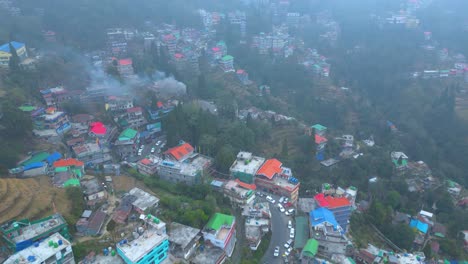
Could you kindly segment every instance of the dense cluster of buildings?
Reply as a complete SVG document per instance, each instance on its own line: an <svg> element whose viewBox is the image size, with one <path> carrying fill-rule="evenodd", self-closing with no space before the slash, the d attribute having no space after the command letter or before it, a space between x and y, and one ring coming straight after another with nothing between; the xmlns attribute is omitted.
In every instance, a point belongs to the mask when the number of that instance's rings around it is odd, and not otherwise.
<svg viewBox="0 0 468 264"><path fill-rule="evenodd" d="M11 41L0 46L0 67L9 67L9 63L14 51L18 57L19 61L18 63L21 63L25 61L28 57L28 52L24 43L17 42L15 41Z"/></svg>

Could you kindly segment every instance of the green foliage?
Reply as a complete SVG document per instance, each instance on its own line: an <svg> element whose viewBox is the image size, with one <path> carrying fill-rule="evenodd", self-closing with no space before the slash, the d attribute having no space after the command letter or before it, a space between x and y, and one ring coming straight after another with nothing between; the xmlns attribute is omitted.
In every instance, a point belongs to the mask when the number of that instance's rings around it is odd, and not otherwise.
<svg viewBox="0 0 468 264"><path fill-rule="evenodd" d="M236 158L236 154L232 146L228 145L225 145L221 147L221 148L218 152L215 158L215 165L217 170L224 173L228 173L229 169L233 162Z"/></svg>
<svg viewBox="0 0 468 264"><path fill-rule="evenodd" d="M71 216L74 219L70 222L72 223L76 223L76 222L80 217L82 213L85 208L85 206L82 192L80 187L68 187L66 188L66 192L67 198L71 201L72 201L70 210Z"/></svg>

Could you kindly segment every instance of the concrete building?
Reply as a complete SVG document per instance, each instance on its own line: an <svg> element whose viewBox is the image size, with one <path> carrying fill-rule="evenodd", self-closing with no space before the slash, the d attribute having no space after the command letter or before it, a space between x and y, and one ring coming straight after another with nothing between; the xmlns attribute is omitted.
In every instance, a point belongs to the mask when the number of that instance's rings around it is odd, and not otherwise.
<svg viewBox="0 0 468 264"><path fill-rule="evenodd" d="M209 221L202 231L205 242L210 242L214 246L223 249L228 257L230 257L234 249L236 242L236 231L235 227L236 223L234 216L227 215L219 213L215 213L210 219Z"/></svg>
<svg viewBox="0 0 468 264"><path fill-rule="evenodd" d="M16 42L17 41L13 41L8 43L7 43L0 46L0 67L9 67L9 62L12 55L12 51L10 49L10 45L15 49L18 56L21 62L27 59L28 55L26 47L24 43Z"/></svg>
<svg viewBox="0 0 468 264"><path fill-rule="evenodd" d="M193 264L208 264L206 263L215 264L221 264L225 262L226 260L226 253L221 249L217 247L211 246L209 247L205 247L203 251L199 253L192 259L190 263Z"/></svg>
<svg viewBox="0 0 468 264"><path fill-rule="evenodd" d="M32 245L16 253L8 258L3 264L18 264L22 263L35 264L40 264L44 263L51 264L75 264L71 243L59 233L55 233L50 236L45 238L45 240L38 242L36 242Z"/></svg>
<svg viewBox="0 0 468 264"><path fill-rule="evenodd" d="M179 145L174 147L170 148L164 152L165 158L167 160L182 162L183 162L194 154L195 152L194 148L188 143L182 141Z"/></svg>
<svg viewBox="0 0 468 264"><path fill-rule="evenodd" d="M134 107L133 103L133 99L129 96L109 96L107 97L106 98L106 102L105 107L107 111L116 112L122 112L126 111L126 110Z"/></svg>
<svg viewBox="0 0 468 264"><path fill-rule="evenodd" d="M238 179L243 182L250 184L254 183L254 180L256 173L262 165L264 163L265 159L261 157L253 156L251 152L246 152L241 151L238 154L236 159L230 168L230 174L234 179Z"/></svg>
<svg viewBox="0 0 468 264"><path fill-rule="evenodd" d="M157 218L151 215L147 216L143 215L139 218L145 221L144 225L137 229L139 231L134 233L133 240L128 239L124 239L116 245L118 255L123 259L126 264L132 264L151 263L158 264L163 262L168 257L169 243L164 224L164 228L159 227L164 223Z"/></svg>
<svg viewBox="0 0 468 264"><path fill-rule="evenodd" d="M234 57L230 55L224 55L219 62L220 67L225 73L230 72L234 72Z"/></svg>
<svg viewBox="0 0 468 264"><path fill-rule="evenodd" d="M82 180L80 181L81 187L83 191L83 195L85 196L85 200L87 204L87 206L92 207L93 207L97 204L103 202L107 197L107 193L102 183L101 185L98 180L95 178L87 180Z"/></svg>
<svg viewBox="0 0 468 264"><path fill-rule="evenodd" d="M57 232L58 232L66 238L70 237L68 230L67 224L63 217L59 214L55 214L45 218L33 221L26 219L16 221L12 221L0 227L1 229L3 239L5 240L8 248L15 252L20 251L31 246L36 242L44 239Z"/></svg>
<svg viewBox="0 0 468 264"><path fill-rule="evenodd" d="M114 144L116 150L122 159L123 158L131 156L135 156L137 151L137 146L139 137L139 133L137 131L130 128L128 128L123 131L120 134Z"/></svg>
<svg viewBox="0 0 468 264"><path fill-rule="evenodd" d="M75 225L76 227L77 232L78 232L84 235L91 236L99 235L107 219L107 214L100 210L98 210L93 213L89 215L85 212L80 219L79 219Z"/></svg>
<svg viewBox="0 0 468 264"><path fill-rule="evenodd" d="M175 183L184 183L188 185L192 185L197 184L201 182L202 173L202 169L191 164L173 161L168 161L164 160L158 164L157 168L158 174L162 179Z"/></svg>
<svg viewBox="0 0 468 264"><path fill-rule="evenodd" d="M295 203L298 198L300 184L298 180L292 176L291 169L282 166L282 164L279 160L275 159L269 159L264 163L256 173L255 183L257 186L259 188L278 195L288 197L291 203Z"/></svg>
<svg viewBox="0 0 468 264"><path fill-rule="evenodd" d="M231 201L233 203L242 205L249 204L255 199L255 188L252 187L256 185L250 184L246 184L238 180L234 181L235 180L229 180L223 184L223 192L224 196L229 198Z"/></svg>
<svg viewBox="0 0 468 264"><path fill-rule="evenodd" d="M192 256L195 251L201 237L201 230L199 229L188 226L174 222L172 222L169 227L168 236L169 234L170 250L174 256L188 260Z"/></svg>
<svg viewBox="0 0 468 264"><path fill-rule="evenodd" d="M116 57L125 56L127 53L127 41L126 39L124 30L120 28L109 28L111 29L107 29L107 47L109 54Z"/></svg>
<svg viewBox="0 0 468 264"><path fill-rule="evenodd" d="M158 207L159 199L159 198L144 191L136 187L135 187L128 192L128 194L133 196L137 199L132 202L133 208L133 209L141 214L144 214L147 209Z"/></svg>
<svg viewBox="0 0 468 264"><path fill-rule="evenodd" d="M404 170L408 165L408 157L405 153L396 151L392 151L394 152L391 152L391 156L392 162L395 166L397 170Z"/></svg>
<svg viewBox="0 0 468 264"><path fill-rule="evenodd" d="M264 234L268 233L270 229L270 221L267 219L259 218L261 219L248 218L245 222L245 229L246 239L249 245L250 249L256 251L261 242L261 240Z"/></svg>
<svg viewBox="0 0 468 264"><path fill-rule="evenodd" d="M117 65L117 69L119 73L119 75L123 78L127 78L133 75L134 75L133 63L132 59L128 58L124 59L122 59L118 60Z"/></svg>
<svg viewBox="0 0 468 264"><path fill-rule="evenodd" d="M161 161L158 157L154 156L150 156L141 160L137 163L137 168L140 173L144 175L149 176L156 174L158 169L158 166Z"/></svg>
<svg viewBox="0 0 468 264"><path fill-rule="evenodd" d="M342 229L346 232L349 223L349 219L351 215L352 210L353 210L351 202L345 197L335 197L328 195L327 197L324 193L320 193L316 195L315 194L314 198L318 207L323 207L328 209L333 212L335 218L338 223Z"/></svg>
<svg viewBox="0 0 468 264"><path fill-rule="evenodd" d="M345 255L348 248L350 242L344 235L344 231L336 220L332 212L325 208L319 208L310 212L310 233L313 239L317 240L319 244L318 251L322 254L330 257L334 254L340 254Z"/></svg>
<svg viewBox="0 0 468 264"><path fill-rule="evenodd" d="M126 114L125 116L120 118L114 117L117 121L121 127L125 127L136 128L147 124L147 122L143 114L143 109L140 107L134 107L132 108L126 109Z"/></svg>

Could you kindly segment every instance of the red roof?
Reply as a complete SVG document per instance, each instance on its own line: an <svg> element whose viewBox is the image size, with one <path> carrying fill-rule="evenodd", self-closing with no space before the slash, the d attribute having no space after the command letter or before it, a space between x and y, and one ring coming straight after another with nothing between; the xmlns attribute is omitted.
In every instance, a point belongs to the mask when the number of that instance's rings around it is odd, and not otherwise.
<svg viewBox="0 0 468 264"><path fill-rule="evenodd" d="M132 65L132 59L128 58L129 59L123 59L119 60L119 65L124 66L128 65Z"/></svg>
<svg viewBox="0 0 468 264"><path fill-rule="evenodd" d="M99 122L94 122L90 124L91 129L90 127L91 132L92 132L97 135L105 135L107 130L107 129L103 123Z"/></svg>
<svg viewBox="0 0 468 264"><path fill-rule="evenodd" d="M237 74L243 74L245 71L242 69L238 69L237 72Z"/></svg>
<svg viewBox="0 0 468 264"><path fill-rule="evenodd" d="M194 149L189 143L185 143L178 146L171 148L164 152L166 154L168 154L172 156L177 160L180 160L195 150Z"/></svg>
<svg viewBox="0 0 468 264"><path fill-rule="evenodd" d="M330 209L338 208L339 207L350 206L351 204L349 200L348 199L344 197L340 197L326 196L322 193L320 193L314 196L315 201L316 200L320 207L326 207Z"/></svg>
<svg viewBox="0 0 468 264"><path fill-rule="evenodd" d="M248 184L243 182L238 179L234 180L238 183L238 185L246 189L252 190L256 190L256 185L254 184Z"/></svg>
<svg viewBox="0 0 468 264"><path fill-rule="evenodd" d="M140 107L135 107L127 109L127 113L131 113L142 112L142 108Z"/></svg>
<svg viewBox="0 0 468 264"><path fill-rule="evenodd" d="M146 158L144 160L143 158L140 162L145 165L148 165L152 163L151 160L150 160Z"/></svg>
<svg viewBox="0 0 468 264"><path fill-rule="evenodd" d="M48 107L45 111L48 113L52 113L56 111L56 108L54 107Z"/></svg>
<svg viewBox="0 0 468 264"><path fill-rule="evenodd" d="M174 57L178 59L185 57L182 55L184 54L179 53L175 53L177 54L174 54Z"/></svg>
<svg viewBox="0 0 468 264"><path fill-rule="evenodd" d="M216 52L220 51L220 48L218 47L214 47L213 46L212 51Z"/></svg>
<svg viewBox="0 0 468 264"><path fill-rule="evenodd" d="M283 172L282 171L281 167L282 163L279 160L275 159L269 159L263 164L257 172L257 175L262 175L268 178L268 179L272 179L275 174Z"/></svg>
<svg viewBox="0 0 468 264"><path fill-rule="evenodd" d="M315 134L315 142L316 144L320 144L328 141L327 140L325 137L324 137L317 134Z"/></svg>
<svg viewBox="0 0 468 264"><path fill-rule="evenodd" d="M84 163L78 160L73 158L68 158L70 159L61 159L53 163L53 166L56 167L60 167L77 166L84 166Z"/></svg>
<svg viewBox="0 0 468 264"><path fill-rule="evenodd" d="M162 102L160 101L157 102L157 107L160 108L162 108L164 106Z"/></svg>

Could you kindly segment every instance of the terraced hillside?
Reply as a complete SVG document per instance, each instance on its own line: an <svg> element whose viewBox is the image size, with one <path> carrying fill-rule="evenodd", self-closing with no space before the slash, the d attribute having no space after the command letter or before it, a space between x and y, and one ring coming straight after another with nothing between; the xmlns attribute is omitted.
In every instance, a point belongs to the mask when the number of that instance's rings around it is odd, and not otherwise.
<svg viewBox="0 0 468 264"><path fill-rule="evenodd" d="M34 219L42 217L54 213L54 204L58 212L63 214L65 217L69 214L70 202L67 197L64 189L59 189L52 186L47 176L40 176L42 177L28 179L0 178L0 223L13 219L29 218Z"/></svg>

